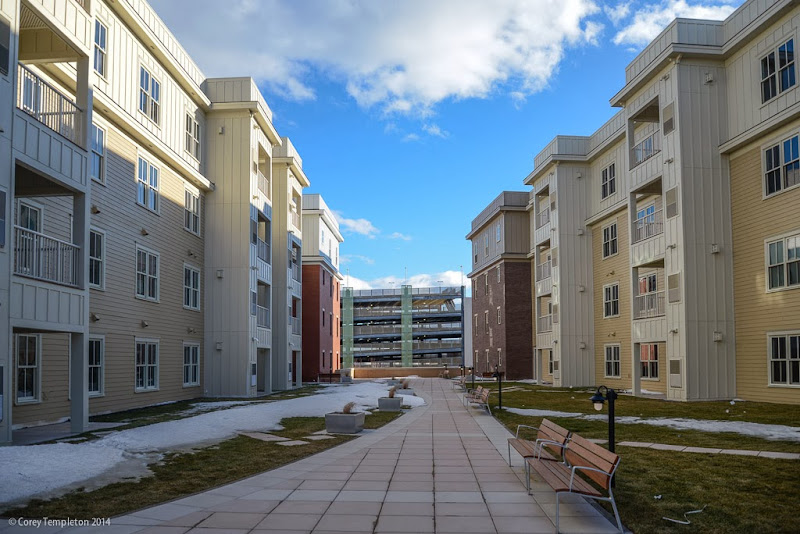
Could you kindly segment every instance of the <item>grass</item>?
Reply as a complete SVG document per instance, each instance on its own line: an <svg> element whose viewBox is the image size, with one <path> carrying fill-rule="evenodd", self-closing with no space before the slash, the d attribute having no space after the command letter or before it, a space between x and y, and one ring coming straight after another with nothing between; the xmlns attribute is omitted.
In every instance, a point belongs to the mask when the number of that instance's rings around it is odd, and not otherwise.
<svg viewBox="0 0 800 534"><path fill-rule="evenodd" d="M737 456L671 452L617 446L621 458L615 494L623 524L634 532L659 533L699 532L716 534L797 532L796 512L800 506L800 471L797 460L782 460ZM778 424L797 426L800 419L800 407L762 403L737 402L734 406L727 402L680 403L621 395L616 402L616 414L644 417L671 417ZM800 443L786 441L775 441L729 433L704 432L699 430L678 430L642 424L616 424L616 441L641 441L704 447L800 452ZM588 399L594 391L545 388L523 384L508 384L525 389L503 393L503 407L530 408L596 414ZM586 437L608 439L607 422L548 417L552 421ZM522 416L503 410L493 410L493 414L513 432L518 424L538 425L543 417ZM661 518L666 517L682 520L685 512L698 509L708 505L702 513L689 515L691 526L673 524ZM481 384L495 390L491 398L493 405L497 403L496 384Z"/></svg>
<svg viewBox="0 0 800 534"><path fill-rule="evenodd" d="M277 468L351 440L356 436L337 435L328 440L311 441L306 445L291 447L280 446L273 442L265 442L244 436L238 436L215 445L190 452L167 454L160 463L150 466L154 475L135 481L117 482L92 491L77 490L52 500L33 500L23 507L3 512L5 517L54 518L68 518L112 517L207 490ZM280 423L285 429L272 433L291 439L300 439L325 428L324 417L294 417L283 419ZM365 428L377 428L393 420L402 413L376 412L366 415Z"/></svg>

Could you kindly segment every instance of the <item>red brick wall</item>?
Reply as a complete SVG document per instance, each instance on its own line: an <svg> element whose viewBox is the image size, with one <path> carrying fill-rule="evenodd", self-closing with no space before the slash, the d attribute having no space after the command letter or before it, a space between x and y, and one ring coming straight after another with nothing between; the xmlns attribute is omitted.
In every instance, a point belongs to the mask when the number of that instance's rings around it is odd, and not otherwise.
<svg viewBox="0 0 800 534"><path fill-rule="evenodd" d="M337 333L340 313L339 282L329 270L318 264L305 264L303 268L302 332L303 340L303 374L302 378L304 382L317 381L319 373L329 373L339 369L339 364L337 354L340 350ZM323 325L323 309L325 318Z"/></svg>

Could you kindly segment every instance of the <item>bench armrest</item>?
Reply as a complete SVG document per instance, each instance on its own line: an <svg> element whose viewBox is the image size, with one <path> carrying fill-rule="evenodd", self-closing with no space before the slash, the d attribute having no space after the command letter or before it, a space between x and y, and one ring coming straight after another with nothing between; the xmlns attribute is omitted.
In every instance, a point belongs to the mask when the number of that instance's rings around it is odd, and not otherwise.
<svg viewBox="0 0 800 534"><path fill-rule="evenodd" d="M578 470L591 471L597 472L610 477L613 476L615 469L610 472L595 468L586 466L572 466L571 471L572 471L570 479L569 490L572 491L573 486L573 482L575 475Z"/></svg>
<svg viewBox="0 0 800 534"><path fill-rule="evenodd" d="M535 454L538 459L541 455L541 451L544 445L551 445L559 448L563 451L566 447L566 445L552 440L541 439L537 439L535 447Z"/></svg>
<svg viewBox="0 0 800 534"><path fill-rule="evenodd" d="M535 430L538 432L539 428L531 425L518 424L515 436L517 439L519 436L519 432L521 428L527 428Z"/></svg>

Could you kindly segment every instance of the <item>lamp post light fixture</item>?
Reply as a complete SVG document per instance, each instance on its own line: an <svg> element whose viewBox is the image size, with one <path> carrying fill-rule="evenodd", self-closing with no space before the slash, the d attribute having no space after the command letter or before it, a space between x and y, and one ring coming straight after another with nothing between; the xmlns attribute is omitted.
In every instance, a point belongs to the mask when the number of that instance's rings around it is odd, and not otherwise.
<svg viewBox="0 0 800 534"><path fill-rule="evenodd" d="M608 400L609 405L608 424L608 435L609 443L608 450L613 453L615 452L615 400L619 397L614 389L602 385L597 388L595 393L589 400L593 403L594 407L597 411L601 411L605 400ZM615 479L612 477L611 484L613 488L615 485ZM605 396L600 392L605 389Z"/></svg>

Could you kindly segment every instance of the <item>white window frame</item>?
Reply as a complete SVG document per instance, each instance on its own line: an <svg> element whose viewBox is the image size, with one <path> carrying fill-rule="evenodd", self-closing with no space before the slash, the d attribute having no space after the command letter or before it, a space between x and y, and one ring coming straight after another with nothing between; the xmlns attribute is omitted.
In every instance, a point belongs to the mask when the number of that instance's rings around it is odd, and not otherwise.
<svg viewBox="0 0 800 534"><path fill-rule="evenodd" d="M93 122L91 125L92 131L91 139L90 162L90 174L93 181L105 185L106 177L106 145L107 133L105 129ZM93 172L93 162L95 158L99 161L98 170L98 176L94 176Z"/></svg>
<svg viewBox="0 0 800 534"><path fill-rule="evenodd" d="M650 272L638 276L637 283L638 295L644 295L654 293L658 291L657 272ZM643 292L642 288L643 282L645 290Z"/></svg>
<svg viewBox="0 0 800 534"><path fill-rule="evenodd" d="M189 232L200 237L201 231L201 198L199 192L185 187L184 204L184 229Z"/></svg>
<svg viewBox="0 0 800 534"><path fill-rule="evenodd" d="M87 372L87 387L89 397L100 397L104 396L105 349L105 336L89 335L89 351L87 354L87 363L88 367ZM93 368L97 369L98 375L98 381L99 389L95 391L89 390L91 383L90 376ZM99 363L93 364L91 360L91 348L93 343L99 343Z"/></svg>
<svg viewBox="0 0 800 534"><path fill-rule="evenodd" d="M201 307L201 269L191 264L185 263L183 265L183 308L186 309L196 311L200 311ZM189 281L191 285L187 285L187 272L189 273L190 277ZM196 305L193 305L193 296L196 300ZM196 280L196 287L193 285Z"/></svg>
<svg viewBox="0 0 800 534"><path fill-rule="evenodd" d="M796 133L783 137L778 141L762 146L761 154L762 174L763 179L762 198L766 199L793 189L800 187L800 134ZM775 183L776 179L778 188L770 192L769 182ZM789 183L790 176L793 183Z"/></svg>
<svg viewBox="0 0 800 534"><path fill-rule="evenodd" d="M135 286L135 293L137 298L154 302L158 302L160 294L160 254L137 244L136 249L135 269L136 275ZM139 252L144 253L146 263L144 272L139 270ZM155 295L150 295L148 291L149 285L149 279L155 279ZM139 294L139 279L140 275L144 277L145 284L144 293ZM156 260L156 273L150 272L151 263L149 257L154 256Z"/></svg>
<svg viewBox="0 0 800 534"><path fill-rule="evenodd" d="M157 126L160 125L160 116L161 104L160 100L161 90L161 84L155 76L144 65L140 65L139 84L139 98L138 109L143 114L152 122ZM145 82L144 78L146 73L147 79Z"/></svg>
<svg viewBox="0 0 800 534"><path fill-rule="evenodd" d="M798 274L798 280L794 283L790 285L790 267L797 265L797 269L800 270L800 257L796 251L791 259L789 256L790 252L800 246L800 231L796 231L776 237L765 240L764 258L765 266L765 285L767 293L782 291L792 290L800 288L800 274ZM782 278L782 284L771 288L771 269L779 268ZM781 260L772 264L771 246L780 243L781 249ZM790 249L790 244L794 245Z"/></svg>
<svg viewBox="0 0 800 534"><path fill-rule="evenodd" d="M93 66L94 70L101 78L106 79L107 74L108 48L107 50L108 36L108 26L98 19L95 19L95 30L93 52ZM98 69L98 57L101 58L102 67Z"/></svg>
<svg viewBox="0 0 800 534"><path fill-rule="evenodd" d="M485 295L488 295L489 290L488 277L488 272L485 272L484 275L484 282Z"/></svg>
<svg viewBox="0 0 800 534"><path fill-rule="evenodd" d="M497 281L498 285L501 281L501 277L500 266L499 264L496 268Z"/></svg>
<svg viewBox="0 0 800 534"><path fill-rule="evenodd" d="M613 162L609 165L601 170L601 201L616 193L616 185L615 162Z"/></svg>
<svg viewBox="0 0 800 534"><path fill-rule="evenodd" d="M91 226L90 230L89 243L89 254L88 258L89 264L89 277L88 284L91 289L104 290L105 286L105 277L106 271L105 267L106 259L106 233ZM92 249L93 241L92 234L100 235L101 249L100 256L92 256ZM99 263L99 269L100 279L99 284L92 283L91 279L93 262Z"/></svg>
<svg viewBox="0 0 800 534"><path fill-rule="evenodd" d="M496 242L501 242L501 232L502 232L501 228L501 224L502 223L498 222L496 224Z"/></svg>
<svg viewBox="0 0 800 534"><path fill-rule="evenodd" d="M183 387L196 387L200 385L200 343L196 342L183 342ZM194 369L195 380L191 381L192 375L192 369ZM187 371L190 379L187 383ZM187 354L189 357L189 361L187 364ZM187 348L190 351L187 353Z"/></svg>
<svg viewBox="0 0 800 534"><path fill-rule="evenodd" d="M800 366L800 330L793 330L795 331L771 332L767 334L767 370L768 386L772 387L791 388L800 388L800 381L793 383L791 381L791 364L795 363L796 366ZM774 382L773 367L775 362L782 362L786 362L784 373L786 377L786 382ZM773 351L774 346L773 339L786 338L785 344L786 358L775 358ZM796 357L792 357L792 338L796 338Z"/></svg>
<svg viewBox="0 0 800 534"><path fill-rule="evenodd" d="M614 282L603 286L603 318L614 318L620 316L620 294L619 289L620 285L619 282ZM614 313L614 304L616 301L616 313ZM614 288L616 288L616 298L614 298Z"/></svg>
<svg viewBox="0 0 800 534"><path fill-rule="evenodd" d="M617 222L616 221L607 225L602 228L602 255L603 259L615 256L619 250L618 238L619 239ZM613 253L611 250L613 243ZM607 230L608 232L608 240L607 237Z"/></svg>
<svg viewBox="0 0 800 534"><path fill-rule="evenodd" d="M193 114L187 111L186 114L185 142L185 149L186 153L196 160L200 162L201 148L200 142L201 138L200 125Z"/></svg>
<svg viewBox="0 0 800 534"><path fill-rule="evenodd" d="M41 403L42 367L41 362L42 346L41 334L15 334L14 355L14 369L15 373L14 380L14 402L19 405L26 404ZM35 364L20 366L19 354L20 342L20 338L32 338L36 340L35 355ZM33 374L34 386L34 395L27 397L19 397L19 375L20 369L31 369Z"/></svg>
<svg viewBox="0 0 800 534"><path fill-rule="evenodd" d="M499 306L496 308L497 312L497 323L498 325L502 324L501 321L501 307Z"/></svg>
<svg viewBox="0 0 800 534"><path fill-rule="evenodd" d="M485 310L484 317L484 334L487 335L489 334L489 327L488 310Z"/></svg>
<svg viewBox="0 0 800 534"><path fill-rule="evenodd" d="M159 387L160 340L152 338L135 338L134 365L134 389L136 393L140 392L157 391ZM155 363L149 362L149 347L155 346ZM139 364L139 345L144 347L144 362ZM143 380L143 385L139 387L139 371L141 367L144 373ZM149 370L153 369L153 381L151 385L149 378Z"/></svg>
<svg viewBox="0 0 800 534"><path fill-rule="evenodd" d="M157 214L159 213L160 207L160 168L151 163L147 158L140 154L138 158L136 178L137 182L137 204Z"/></svg>
<svg viewBox="0 0 800 534"><path fill-rule="evenodd" d="M660 357L657 343L642 343L639 345L640 361L640 379L650 381L660 381L659 372L659 363ZM643 360L643 349L646 347L651 347L647 351L648 360Z"/></svg>
<svg viewBox="0 0 800 534"><path fill-rule="evenodd" d="M606 344L604 347L604 378L621 378L621 344ZM611 364L611 374L609 374L609 364ZM614 374L614 368L616 364L616 374Z"/></svg>
<svg viewBox="0 0 800 534"><path fill-rule="evenodd" d="M760 76L759 89L762 104L766 104L792 88L797 86L796 62L794 56L796 53L794 45L794 37L789 37L788 39L779 41L779 44L774 47L767 53L760 58L758 64ZM792 59L782 64L781 51L784 47L788 47L791 42L792 50ZM792 82L784 87L783 78L781 75L785 70ZM772 95L765 99L764 86L765 83L769 83ZM772 71L769 70L769 59L772 55ZM767 69L766 76L764 70L765 66L765 60Z"/></svg>

